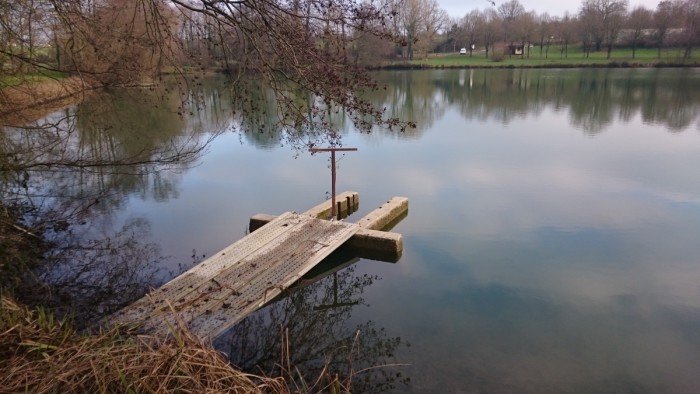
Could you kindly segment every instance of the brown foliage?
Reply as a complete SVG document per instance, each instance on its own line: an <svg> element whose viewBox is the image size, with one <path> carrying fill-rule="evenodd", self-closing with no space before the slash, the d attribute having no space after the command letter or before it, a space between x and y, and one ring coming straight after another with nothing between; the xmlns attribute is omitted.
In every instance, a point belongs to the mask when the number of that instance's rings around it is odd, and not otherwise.
<svg viewBox="0 0 700 394"><path fill-rule="evenodd" d="M77 334L67 322L54 320L52 316L42 311L30 311L7 298L2 297L0 308L0 392L64 393L150 392L161 393L171 392L288 393L284 380L253 376L235 370L222 355L207 344L184 331L176 330L175 339L164 340L148 337L137 338L123 335L116 329L89 335Z"/></svg>
<svg viewBox="0 0 700 394"><path fill-rule="evenodd" d="M113 0L78 2L47 0L45 14L50 16L43 19L43 61L31 52L16 54L0 52L36 71L46 68L66 72L96 81L102 86L154 84L164 70L181 74L204 71L208 67L227 71L238 86L253 80L264 82L273 89L277 98L280 125L302 132L309 127L334 135L337 130L328 120L329 112L343 110L364 130L370 130L375 125L404 128L411 125L391 118L361 98L363 91L378 89L376 82L365 73L363 49L386 51L389 47L374 39L392 39L388 27L395 15L388 11L387 0L360 1L356 0L247 0L243 1Z"/></svg>
<svg viewBox="0 0 700 394"><path fill-rule="evenodd" d="M22 125L65 106L82 98L86 91L95 87L96 83L77 77L73 77L63 80L46 79L41 81L24 83L0 90L0 116L4 125Z"/></svg>
<svg viewBox="0 0 700 394"><path fill-rule="evenodd" d="M106 85L133 85L150 82L156 75L162 62L162 58L172 46L171 26L167 18L169 14L161 2L143 2L139 0L111 0L104 3L94 3L91 9L83 9L79 3L55 4L57 16L62 20L62 28L56 33L58 37L59 51L63 54L61 68L66 71L88 75Z"/></svg>

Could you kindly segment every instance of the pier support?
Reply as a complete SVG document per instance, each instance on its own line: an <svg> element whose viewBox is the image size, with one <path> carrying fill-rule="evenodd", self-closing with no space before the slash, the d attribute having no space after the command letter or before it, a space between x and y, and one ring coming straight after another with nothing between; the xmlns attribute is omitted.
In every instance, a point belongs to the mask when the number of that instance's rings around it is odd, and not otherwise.
<svg viewBox="0 0 700 394"><path fill-rule="evenodd" d="M407 215L408 209L408 199L404 197L394 197L356 222L361 228L341 247L363 258L394 262L401 257L403 249L403 238L401 234L383 231L390 228ZM338 196L338 203L342 203L340 212L356 210L360 198L356 192L344 192ZM252 232L276 218L276 216L267 214L257 214L250 218L249 229ZM312 208L304 213L319 218L326 217L331 207L331 202L327 201Z"/></svg>
<svg viewBox="0 0 700 394"><path fill-rule="evenodd" d="M313 208L306 214L286 212L277 217L269 215L255 215L250 222L251 233L201 262L149 294L105 318L104 323L109 325L132 324L139 327L141 333L163 337L173 334L173 327L184 323L196 336L213 338L280 295L308 274L314 278L338 271L339 266L350 264L359 257L385 261L397 261L402 254L403 244L401 234L381 231L407 215L408 199L395 197L355 223L323 220L316 215L323 215L330 206L329 201ZM358 197L348 191L340 202L350 212L357 207ZM332 267L322 266L324 262L333 262L333 256L344 259ZM343 256L344 249L351 257Z"/></svg>
<svg viewBox="0 0 700 394"><path fill-rule="evenodd" d="M331 215L330 218L335 218L338 212L336 209L336 152L357 151L357 148L344 148L336 147L334 148L311 148L310 152L314 153L321 152L331 152L331 159L332 195Z"/></svg>

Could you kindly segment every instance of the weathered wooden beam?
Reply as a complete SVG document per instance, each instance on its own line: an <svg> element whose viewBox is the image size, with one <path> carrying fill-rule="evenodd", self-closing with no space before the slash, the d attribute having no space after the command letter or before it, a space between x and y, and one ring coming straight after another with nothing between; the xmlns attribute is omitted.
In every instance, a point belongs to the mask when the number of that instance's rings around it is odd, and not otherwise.
<svg viewBox="0 0 700 394"><path fill-rule="evenodd" d="M345 191L336 197L337 210L342 216L340 217L346 217L351 213L356 211L359 206L359 195L357 192L349 191ZM331 212L331 201L329 200L323 202L308 210L304 214L319 218L328 219ZM249 225L249 231L253 232L267 223L273 220L277 216L266 214L257 214L250 218Z"/></svg>
<svg viewBox="0 0 700 394"><path fill-rule="evenodd" d="M363 228L375 230L383 230L397 218L408 212L408 198L404 197L394 197L356 222Z"/></svg>
<svg viewBox="0 0 700 394"><path fill-rule="evenodd" d="M346 217L351 213L356 211L359 206L359 194L356 192L350 191L346 191L336 196L336 211L339 217ZM327 219L331 218L332 204L331 200L327 200L308 210L303 213L319 218Z"/></svg>
<svg viewBox="0 0 700 394"><path fill-rule="evenodd" d="M395 262L401 257L403 249L403 238L401 234L391 232L379 231L405 217L408 211L408 199L404 197L394 197L356 222L362 227L341 248L355 254L359 257L377 260ZM277 217L273 215L262 214L257 214L250 218L249 229L251 233ZM322 204L306 212L320 212ZM325 204L326 209L329 204Z"/></svg>
<svg viewBox="0 0 700 394"><path fill-rule="evenodd" d="M360 228L343 246L342 248L353 253L359 257L377 260L393 262L398 261L402 254L403 246L403 242L402 235L398 233L388 232L364 228ZM278 216L265 214L257 214L250 218L250 231L253 232L276 218Z"/></svg>
<svg viewBox="0 0 700 394"><path fill-rule="evenodd" d="M391 262L395 262L399 260L403 251L403 238L402 234L391 232L387 232L360 228L356 233L341 246L341 249L354 254L358 257L375 260Z"/></svg>

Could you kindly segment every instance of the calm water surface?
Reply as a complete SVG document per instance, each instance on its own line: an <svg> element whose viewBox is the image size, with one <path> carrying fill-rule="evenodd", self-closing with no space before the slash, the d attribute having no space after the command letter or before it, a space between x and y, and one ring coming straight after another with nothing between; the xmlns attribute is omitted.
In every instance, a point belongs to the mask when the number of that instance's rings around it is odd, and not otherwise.
<svg viewBox="0 0 700 394"><path fill-rule="evenodd" d="M700 392L700 170L700 72L696 70L459 70L384 73L377 75L389 88L370 98L393 114L418 123L418 128L402 133L378 130L363 135L339 118L343 145L359 149L343 156L339 164L338 189L360 192L360 210L350 218L359 218L395 195L410 199L410 214L393 230L404 234L405 253L397 264L350 258L349 265L251 317L218 340L216 345L246 369L258 364L270 369L280 360L280 324L288 327L293 361L312 371L327 359L339 368L348 368L348 357L356 371L364 366L396 364L354 377L358 393L393 389L398 392L505 393L624 392L683 393ZM255 213L277 214L289 210L302 211L327 198L330 188L329 157L294 150L289 142L264 126L264 118L241 119L229 114L225 86L212 83L200 91L207 106L181 121L160 119L158 110L141 109L139 132L159 128L158 142L193 133L198 139L223 130L194 167L161 173L124 188L105 228L135 221L145 222L146 237L167 258L157 263L170 270L212 254L245 235L248 218ZM240 126L259 131L238 133L226 129Z"/></svg>

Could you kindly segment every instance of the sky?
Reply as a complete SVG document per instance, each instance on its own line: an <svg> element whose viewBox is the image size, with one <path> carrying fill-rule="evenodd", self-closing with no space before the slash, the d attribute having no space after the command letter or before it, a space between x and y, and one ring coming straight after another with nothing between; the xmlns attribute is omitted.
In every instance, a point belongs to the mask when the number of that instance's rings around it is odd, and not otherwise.
<svg viewBox="0 0 700 394"><path fill-rule="evenodd" d="M527 11L533 10L540 14L546 12L551 16L563 16L567 11L571 14L576 14L583 0L520 0ZM456 17L461 18L469 12L475 9L484 9L491 6L491 0L437 0L443 9L447 12L450 17ZM642 5L649 9L654 10L660 0L629 0L629 9ZM495 0L496 7L507 0Z"/></svg>

